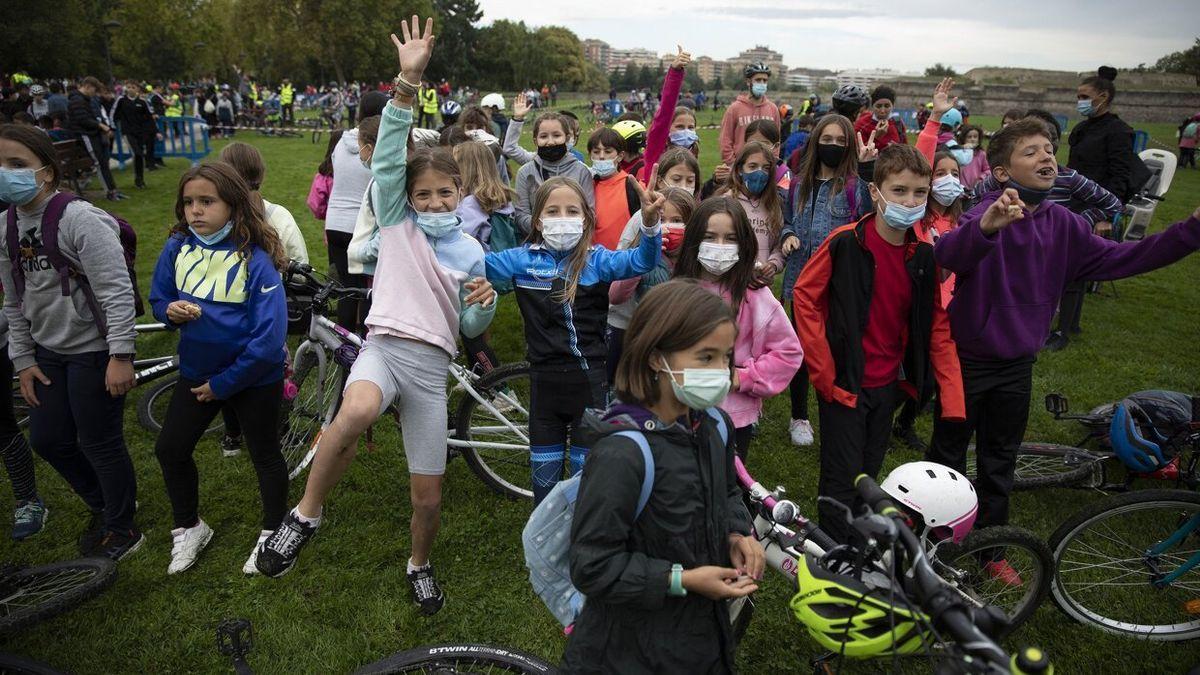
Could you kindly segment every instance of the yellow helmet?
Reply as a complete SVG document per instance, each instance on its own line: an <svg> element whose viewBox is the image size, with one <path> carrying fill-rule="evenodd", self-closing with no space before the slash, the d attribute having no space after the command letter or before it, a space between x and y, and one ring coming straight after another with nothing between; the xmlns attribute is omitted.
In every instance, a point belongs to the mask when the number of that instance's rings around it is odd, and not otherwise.
<svg viewBox="0 0 1200 675"><path fill-rule="evenodd" d="M635 147L641 147L645 143L647 131L645 126L641 123L633 120L623 120L614 124L611 128L615 131L625 140L628 145Z"/></svg>

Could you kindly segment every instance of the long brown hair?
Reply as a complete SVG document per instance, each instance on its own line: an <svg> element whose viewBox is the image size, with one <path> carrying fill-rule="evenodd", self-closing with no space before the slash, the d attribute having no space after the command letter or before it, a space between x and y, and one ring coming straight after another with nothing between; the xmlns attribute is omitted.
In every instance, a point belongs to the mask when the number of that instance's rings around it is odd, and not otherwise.
<svg viewBox="0 0 1200 675"><path fill-rule="evenodd" d="M736 323L735 316L722 299L704 288L695 279L675 279L655 286L642 298L631 319L614 380L617 397L623 402L648 406L658 402L660 392L657 383L658 374L652 362L654 356L685 350L695 345L724 323ZM730 365L732 375L733 362L731 358Z"/></svg>
<svg viewBox="0 0 1200 675"><path fill-rule="evenodd" d="M499 178L495 156L484 143L469 141L453 146L452 153L462 175L462 184L465 192L474 196L483 211L490 214L515 200L516 192Z"/></svg>
<svg viewBox="0 0 1200 675"><path fill-rule="evenodd" d="M267 223L263 211L252 202L252 190L234 168L223 162L214 162L191 167L180 177L175 208L176 223L170 233L186 235L190 232L184 211L183 193L186 184L195 179L204 179L214 184L221 200L230 207L233 226L230 236L238 243L237 253L244 259L249 259L251 246L256 246L264 251L280 271L285 270L289 260L274 228Z"/></svg>
<svg viewBox="0 0 1200 675"><path fill-rule="evenodd" d="M734 197L720 195L708 198L702 202L689 219L672 278L701 278L703 268L698 259L698 251L707 231L709 219L715 214L722 213L729 215L733 222L738 249L738 262L722 276L718 283L730 292L732 309L736 314L749 286L754 279L754 267L758 251L757 240L744 209Z"/></svg>
<svg viewBox="0 0 1200 675"><path fill-rule="evenodd" d="M536 224L540 223L541 215L552 192L560 188L566 188L574 191L578 198L583 213L584 227L582 236L568 260L566 282L561 296L557 300L569 304L573 304L577 293L580 278L590 258L595 226L595 214L588 202L581 186L573 179L563 176L556 176L548 179L536 190L533 201L532 223ZM543 239L540 227L532 226L528 239L530 243L543 243Z"/></svg>
<svg viewBox="0 0 1200 675"><path fill-rule="evenodd" d="M685 224L689 222L697 206L697 202L692 193L682 188L670 186L659 191L679 212ZM638 228L628 248L632 249L637 247L640 243L642 235Z"/></svg>
<svg viewBox="0 0 1200 675"><path fill-rule="evenodd" d="M964 204L967 198L965 190L964 194L957 199L949 206L944 207L946 216L957 222L963 211ZM937 165L942 161L947 160L954 162L957 167L958 165L957 159L947 150L935 152L932 170L936 172ZM928 198L930 204L942 205L933 198L932 188Z"/></svg>
<svg viewBox="0 0 1200 675"><path fill-rule="evenodd" d="M824 129L831 125L838 125L845 135L846 144L846 152L842 161L833 169L834 175L831 181L828 195L830 200L845 189L848 178L857 172L857 148L856 133L850 120L839 114L828 114L820 117L809 136L808 141L800 159L798 175L792 180L799 180L798 202L801 206L806 205L816 185L821 167L817 152L820 137Z"/></svg>
<svg viewBox="0 0 1200 675"><path fill-rule="evenodd" d="M0 139L11 140L23 145L38 158L44 167L52 176L50 186L52 190L57 189L61 181L61 171L53 141L45 132L36 127L20 124L0 124Z"/></svg>
<svg viewBox="0 0 1200 675"><path fill-rule="evenodd" d="M246 183L251 191L251 201L265 211L265 205L261 196L261 185L265 177L266 167L260 152L253 146L243 142L232 142L221 150L219 160L233 167Z"/></svg>
<svg viewBox="0 0 1200 675"><path fill-rule="evenodd" d="M343 133L342 128L331 132L324 159L317 169L318 173L325 176L332 177L334 172L333 161L333 154L339 143Z"/></svg>
<svg viewBox="0 0 1200 675"><path fill-rule="evenodd" d="M758 200L768 217L768 224L772 238L778 238L782 228L783 221L781 200L775 185L775 154L768 145L760 142L749 142L742 147L730 172L728 194L734 197L742 197L748 200ZM767 161L765 168L768 174L768 182L762 193L756 197L749 195L741 174L741 168L753 154L762 154Z"/></svg>
<svg viewBox="0 0 1200 675"><path fill-rule="evenodd" d="M666 150L661 156L658 162L658 180L663 181L666 175L671 169L680 164L684 165L693 173L695 178L693 194L694 199L699 199L702 183L699 164L695 157L689 150L679 147L674 147ZM657 186L650 186L650 189L661 189Z"/></svg>

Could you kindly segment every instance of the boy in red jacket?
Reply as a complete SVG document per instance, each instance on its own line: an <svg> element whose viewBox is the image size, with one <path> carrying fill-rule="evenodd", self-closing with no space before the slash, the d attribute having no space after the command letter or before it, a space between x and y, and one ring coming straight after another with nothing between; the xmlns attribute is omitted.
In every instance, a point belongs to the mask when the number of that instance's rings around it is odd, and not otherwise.
<svg viewBox="0 0 1200 675"><path fill-rule="evenodd" d="M722 160L725 165L731 166L745 141L744 128L754 121L765 118L774 120L778 126L780 121L778 107L766 97L767 86L771 73L770 67L760 61L749 64L744 71L745 78L749 93L740 93L724 112L719 135L719 142Z"/></svg>

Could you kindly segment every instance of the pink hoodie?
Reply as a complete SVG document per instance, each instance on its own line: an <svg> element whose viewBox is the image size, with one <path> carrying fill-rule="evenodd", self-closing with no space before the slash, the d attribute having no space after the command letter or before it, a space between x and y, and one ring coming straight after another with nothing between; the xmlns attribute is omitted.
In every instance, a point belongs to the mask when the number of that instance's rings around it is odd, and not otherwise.
<svg viewBox="0 0 1200 675"><path fill-rule="evenodd" d="M718 407L728 413L736 429L745 427L757 421L761 414L764 399L777 395L787 387L803 361L803 351L798 337L781 304L773 295L770 286L746 291L736 320L738 332L734 347L734 361L739 383ZM704 287L729 301L731 295L717 283L700 281Z"/></svg>
<svg viewBox="0 0 1200 675"><path fill-rule="evenodd" d="M748 93L742 93L730 104L724 114L720 129L719 142L722 160L726 165L732 165L745 141L745 127L755 120L764 118L773 120L779 125L779 111L777 105L765 96L758 102L754 102Z"/></svg>

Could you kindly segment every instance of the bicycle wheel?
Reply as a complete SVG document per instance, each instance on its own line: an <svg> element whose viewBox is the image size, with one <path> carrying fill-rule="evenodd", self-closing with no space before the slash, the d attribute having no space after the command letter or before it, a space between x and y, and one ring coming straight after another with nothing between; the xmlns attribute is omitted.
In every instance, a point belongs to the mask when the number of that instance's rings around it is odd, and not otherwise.
<svg viewBox="0 0 1200 675"><path fill-rule="evenodd" d="M489 404L485 407L470 391L461 400L457 412L454 438L467 444L461 451L470 468L493 490L512 499L532 499L528 430L529 416L530 386L528 363L520 362L501 366L480 378L474 385L475 392Z"/></svg>
<svg viewBox="0 0 1200 675"><path fill-rule="evenodd" d="M449 675L460 673L495 673L547 674L559 672L555 667L537 657L520 651L481 644L460 643L419 647L395 654L382 660L365 666L355 671L355 675L380 675L404 673L433 673Z"/></svg>
<svg viewBox="0 0 1200 675"><path fill-rule="evenodd" d="M167 410L175 388L178 378L166 378L149 386L139 399L137 407L137 415L139 423L146 430L156 435L161 433ZM218 414L203 433L208 434L224 433L225 428L223 415Z"/></svg>
<svg viewBox="0 0 1200 675"><path fill-rule="evenodd" d="M1014 490L1025 490L1052 487L1068 487L1083 484L1096 485L1102 470L1099 463L1105 458L1077 447L1050 443L1026 442L1020 445L1014 476ZM975 445L970 445L966 462L966 475L973 481L976 477L976 464Z"/></svg>
<svg viewBox="0 0 1200 675"><path fill-rule="evenodd" d="M1107 498L1089 506L1062 524L1052 537L1050 545L1056 562L1056 576L1052 589L1054 601L1068 616L1111 633L1152 640L1170 641L1200 638L1200 614L1189 613L1184 604L1200 597L1200 569L1193 569L1163 588L1153 586L1151 582L1176 569L1200 550L1200 529L1193 530L1174 547L1157 556L1147 555L1150 549L1173 534L1191 518L1200 513L1200 494L1181 490L1144 490Z"/></svg>
<svg viewBox="0 0 1200 675"><path fill-rule="evenodd" d="M13 568L0 572L0 635L8 635L69 610L100 593L116 580L116 564L107 558L84 558L27 568Z"/></svg>
<svg viewBox="0 0 1200 675"><path fill-rule="evenodd" d="M311 342L305 342L296 350L291 381L297 388L296 396L284 404L280 447L289 471L289 479L295 479L308 465L314 456L321 433L332 419L346 374L321 347Z"/></svg>
<svg viewBox="0 0 1200 675"><path fill-rule="evenodd" d="M960 545L942 544L936 551L938 573L976 603L991 605L1001 609L1009 618L1009 632L1013 631L1029 618L1050 592L1053 567L1053 558L1047 544L1025 529L1013 526L995 526L972 531ZM989 575L985 570L986 563L999 558L1005 559L1021 577L1020 585L1010 585Z"/></svg>

